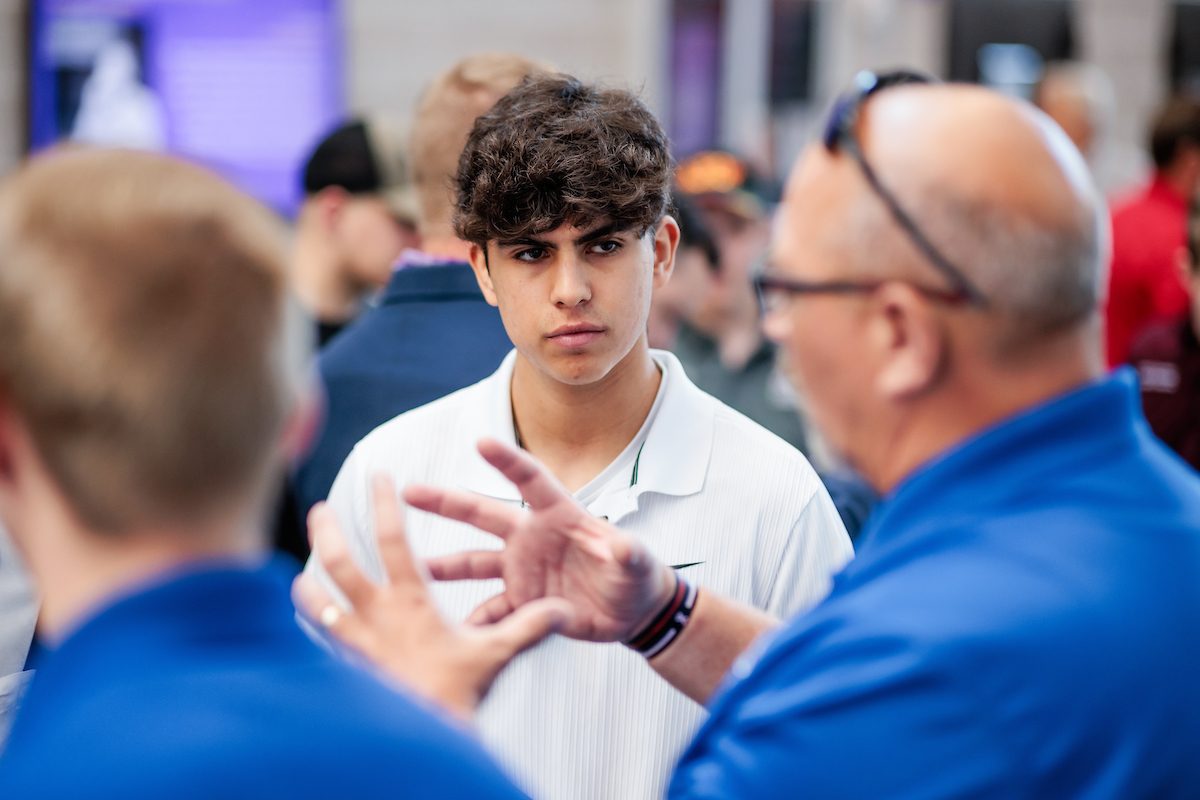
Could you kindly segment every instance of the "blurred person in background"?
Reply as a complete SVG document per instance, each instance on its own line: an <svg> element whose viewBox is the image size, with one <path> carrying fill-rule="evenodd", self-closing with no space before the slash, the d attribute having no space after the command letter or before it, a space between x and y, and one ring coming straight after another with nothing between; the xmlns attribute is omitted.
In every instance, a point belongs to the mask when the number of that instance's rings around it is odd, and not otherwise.
<svg viewBox="0 0 1200 800"><path fill-rule="evenodd" d="M402 133L396 125L381 117L351 120L337 126L320 140L304 164L302 180L305 197L296 219L291 275L293 291L317 323L319 345L323 347L364 309L365 300L386 285L401 251L416 242L414 197L406 175Z"/></svg>
<svg viewBox="0 0 1200 800"><path fill-rule="evenodd" d="M680 237L670 281L654 290L647 329L649 346L657 349L672 350L682 324L697 314L708 300L719 264L720 257L714 240L703 218L690 199L676 191L673 196L671 214L679 224Z"/></svg>
<svg viewBox="0 0 1200 800"><path fill-rule="evenodd" d="M560 633L594 642L625 642L665 626L673 637L645 666L712 712L674 772L671 797L1193 797L1200 782L1200 637L1200 479L1148 432L1130 371L1105 375L1099 307L1107 258L1106 211L1078 152L1058 127L1026 103L975 86L930 86L914 73L864 74L834 106L820 143L808 148L790 176L762 288L768 302L767 331L781 346L817 423L843 455L886 496L858 550L819 607L784 624L705 589L691 606L679 603L673 571L653 554L652 542L669 530L634 539L587 512L531 456L495 440L480 443L480 453L520 490L526 510L456 489L409 485L403 496L413 507L472 523L499 538L499 550L459 553L425 563L435 580L504 579L502 603L518 609L540 597L566 598L574 609ZM435 618L418 572L389 587L372 583L339 555L331 567L360 602L334 631L361 653L428 697L453 706L487 688L460 665L490 678L502 661ZM376 511L391 573L408 561L402 521L392 508ZM328 600L302 576L295 592L304 607L319 610ZM318 525L322 555L338 533L327 516Z"/></svg>
<svg viewBox="0 0 1200 800"><path fill-rule="evenodd" d="M325 499L337 473L356 443L379 425L408 410L436 399L490 375L511 348L498 312L485 302L468 262L469 246L457 238L451 222L454 205L453 183L463 145L476 118L527 75L546 69L542 64L516 54L486 53L465 57L434 78L419 99L407 148L416 218L417 242L384 270L387 285L377 305L364 314L357 325L321 354L318 363L327 403L325 422L308 454L293 473L295 513L284 538L291 542L289 549L303 560L309 549L303 519L313 504Z"/></svg>
<svg viewBox="0 0 1200 800"><path fill-rule="evenodd" d="M487 301L497 307L515 347L492 376L444 398L396 417L357 443L334 483L327 508L351 533L352 556L378 580L383 576L370 513L372 475L388 475L397 483L445 481L519 509L521 498L479 458L474 443L488 435L542 458L589 514L625 525L684 577L780 616L813 606L829 589L831 575L852 556L851 545L827 493L802 453L693 385L671 353L649 349L646 334L652 294L670 280L680 230L668 211L672 165L666 135L647 107L629 92L590 85L560 74L527 78L476 122L463 152L457 176L456 232L470 247L471 266ZM477 717L481 734L522 786L539 796L630 800L661 795L671 766L704 715L700 707L656 680L631 652L557 639L541 644L501 678ZM427 515L415 515L408 530L422 557L489 546L475 530ZM436 599L449 618L478 620L496 612L493 582L441 586ZM315 555L306 573L328 582ZM645 641L641 652L653 653L654 640Z"/></svg>
<svg viewBox="0 0 1200 800"><path fill-rule="evenodd" d="M682 160L675 175L680 192L698 208L715 241L720 260L715 281L711 281L708 296L680 328L672 349L696 385L734 408L807 454L805 430L797 411L796 397L777 365L775 347L762 336L758 303L751 281L752 275L765 254L770 234L769 188L762 185L746 162L727 152L706 151Z"/></svg>
<svg viewBox="0 0 1200 800"><path fill-rule="evenodd" d="M305 428L306 322L286 296L287 235L273 214L211 173L164 157L127 151L76 150L42 155L0 184L0 518L14 537L40 592L39 634L45 646L0 763L0 797L164 797L393 798L400 786L408 796L518 796L476 743L446 719L341 662L308 640L294 623L286 570L269 560L260 522L274 474Z"/></svg>
<svg viewBox="0 0 1200 800"><path fill-rule="evenodd" d="M817 432L809 430L794 389L779 365L776 346L762 334L760 304L753 287L752 274L765 254L770 234L770 213L763 195L770 188L761 186L746 163L726 152L705 152L684 160L677 171L679 203L711 231L717 257L716 275L704 284L709 290L705 298L675 305L683 319L675 325L672 348L695 384L775 433L807 456L819 474L852 540L856 540L877 500L875 493L828 449ZM665 288L669 296L674 296L670 284Z"/></svg>
<svg viewBox="0 0 1200 800"><path fill-rule="evenodd" d="M1090 65L1076 62L1053 62L1047 65L1041 79L1034 88L1033 102L1059 125L1089 163L1094 156L1098 138L1102 135L1104 101L1112 99L1099 96L1098 78Z"/></svg>
<svg viewBox="0 0 1200 800"><path fill-rule="evenodd" d="M1107 198L1117 193L1125 193L1144 180L1147 170L1147 156L1138 148L1120 141L1114 134L1116 118L1116 95L1111 79L1098 65L1076 61L1058 61L1047 64L1041 79L1034 88L1033 102L1062 128L1086 159L1096 184Z"/></svg>
<svg viewBox="0 0 1200 800"><path fill-rule="evenodd" d="M305 197L295 221L290 278L292 292L315 322L317 345L323 348L369 306L369 301L387 284L399 253L416 242L414 195L406 171L402 130L394 121L378 114L370 118L345 121L323 136L305 162L301 176ZM282 487L272 533L275 548L304 562L309 548L295 484L288 475Z"/></svg>
<svg viewBox="0 0 1200 800"><path fill-rule="evenodd" d="M1106 314L1107 355L1111 367L1129 360L1131 343L1144 327L1155 322L1174 319L1187 312L1188 300L1186 288L1177 268L1178 252L1184 247L1188 208L1200 187L1200 97L1180 95L1171 99L1157 114L1152 127L1150 147L1156 171L1149 185L1133 196L1115 205L1112 216L1113 253L1110 272Z"/></svg>
<svg viewBox="0 0 1200 800"><path fill-rule="evenodd" d="M1200 206L1193 202L1188 220L1187 245L1178 252L1178 266L1188 288L1190 299L1189 312L1175 319L1151 324L1133 343L1130 360L1139 373L1144 412L1153 432L1196 469L1200 471Z"/></svg>

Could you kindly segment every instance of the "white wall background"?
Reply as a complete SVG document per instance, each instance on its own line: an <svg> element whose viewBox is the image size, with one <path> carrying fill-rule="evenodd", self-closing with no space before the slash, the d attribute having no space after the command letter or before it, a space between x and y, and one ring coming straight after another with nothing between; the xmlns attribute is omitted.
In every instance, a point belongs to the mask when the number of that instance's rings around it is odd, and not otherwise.
<svg viewBox="0 0 1200 800"><path fill-rule="evenodd" d="M667 93L667 0L344 0L347 96L352 111L380 108L405 115L429 77L464 55L484 50L515 50L540 58L588 79L601 79L638 88L653 108L662 111ZM810 108L794 110L793 117L773 126L765 110L770 0L727 0L725 75L722 90L723 117L720 128L724 144L741 149L760 149L768 142L776 161L785 162L794 156L829 97L859 68L905 63L938 72L943 66L948 3L943 0L826 0L818 34L817 98ZM1121 145L1139 147L1148 115L1163 96L1164 35L1170 0L1081 0L1076 36L1083 57L1102 66L1114 82L1118 104L1117 132ZM0 173L19 161L23 139L22 0L0 0Z"/></svg>
<svg viewBox="0 0 1200 800"><path fill-rule="evenodd" d="M646 100L658 110L663 100L666 52L659 43L666 41L666 0L395 0L344 0L344 23L348 45L347 59L348 99L354 111L377 107L403 112L412 108L428 78L467 55L483 51L512 51L544 60L563 70L591 80L603 80L641 89Z"/></svg>

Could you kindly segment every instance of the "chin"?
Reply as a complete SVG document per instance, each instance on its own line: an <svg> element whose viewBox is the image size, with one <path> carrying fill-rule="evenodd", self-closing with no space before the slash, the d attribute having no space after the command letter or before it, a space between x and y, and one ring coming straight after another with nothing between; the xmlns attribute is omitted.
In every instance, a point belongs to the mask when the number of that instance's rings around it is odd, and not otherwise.
<svg viewBox="0 0 1200 800"><path fill-rule="evenodd" d="M611 371L613 365L584 356L566 363L554 364L548 371L557 380L565 385L578 386L586 386L602 381Z"/></svg>

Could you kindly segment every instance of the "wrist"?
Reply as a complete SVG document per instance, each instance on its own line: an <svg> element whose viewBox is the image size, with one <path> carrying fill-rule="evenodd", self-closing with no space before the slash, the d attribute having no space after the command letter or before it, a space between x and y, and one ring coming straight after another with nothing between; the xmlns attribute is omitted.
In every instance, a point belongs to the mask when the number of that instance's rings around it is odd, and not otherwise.
<svg viewBox="0 0 1200 800"><path fill-rule="evenodd" d="M698 594L697 588L680 578L673 569L670 575L670 594L654 615L642 626L636 629L634 634L622 643L650 660L662 653L683 631L689 622L695 607Z"/></svg>
<svg viewBox="0 0 1200 800"><path fill-rule="evenodd" d="M677 576L676 571L665 565L660 565L653 580L654 587L646 600L643 613L630 627L626 635L622 637L622 641L628 641L646 629L659 615L676 594Z"/></svg>

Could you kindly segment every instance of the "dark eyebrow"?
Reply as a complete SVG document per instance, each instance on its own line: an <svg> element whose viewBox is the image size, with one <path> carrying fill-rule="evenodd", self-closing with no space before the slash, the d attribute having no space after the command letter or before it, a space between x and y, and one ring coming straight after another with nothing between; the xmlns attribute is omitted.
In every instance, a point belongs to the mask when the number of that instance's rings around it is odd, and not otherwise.
<svg viewBox="0 0 1200 800"><path fill-rule="evenodd" d="M622 224L614 221L601 226L579 237L576 241L576 245L585 245L601 239L607 238L615 234L627 232L628 226Z"/></svg>
<svg viewBox="0 0 1200 800"><path fill-rule="evenodd" d="M522 237L510 240L497 240L496 246L502 248L507 247L524 246L552 249L556 246L550 242L532 237Z"/></svg>
<svg viewBox="0 0 1200 800"><path fill-rule="evenodd" d="M619 233L623 233L630 229L627 226L615 221L600 226L582 235L575 240L576 246L589 244L598 240L607 238ZM557 246L551 242L531 236L527 236L508 240L498 240L496 243L498 247L508 247L523 246L553 249Z"/></svg>

